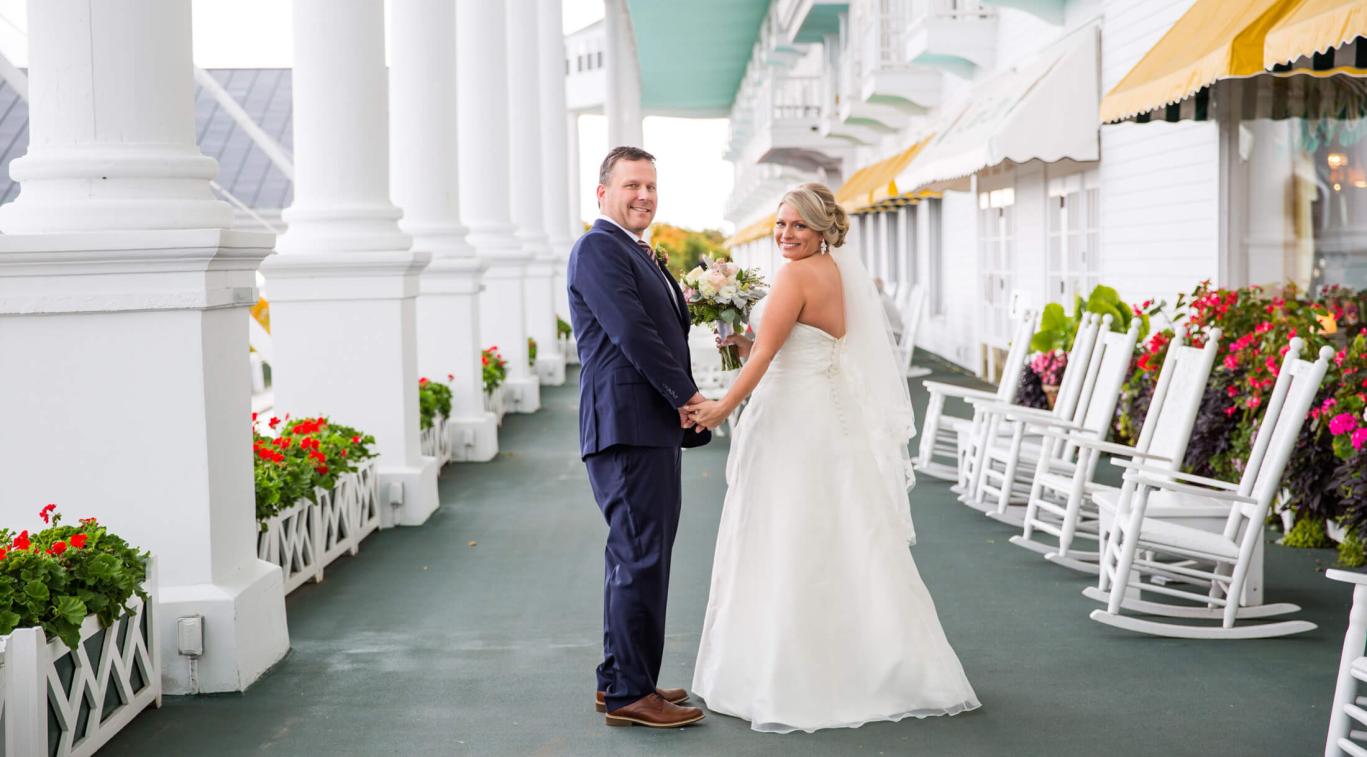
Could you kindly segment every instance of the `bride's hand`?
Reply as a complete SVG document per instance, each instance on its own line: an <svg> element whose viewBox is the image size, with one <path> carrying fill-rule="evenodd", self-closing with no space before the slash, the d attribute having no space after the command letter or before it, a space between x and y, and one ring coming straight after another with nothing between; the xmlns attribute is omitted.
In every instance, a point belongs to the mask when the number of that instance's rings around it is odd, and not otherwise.
<svg viewBox="0 0 1367 757"><path fill-rule="evenodd" d="M739 354L744 359L748 359L754 344L753 340L743 335L733 334L724 339L719 341L720 346L736 346Z"/></svg>
<svg viewBox="0 0 1367 757"><path fill-rule="evenodd" d="M694 423L705 427L710 430L719 427L730 414L730 410L720 401L708 400L688 408L691 414L691 418Z"/></svg>

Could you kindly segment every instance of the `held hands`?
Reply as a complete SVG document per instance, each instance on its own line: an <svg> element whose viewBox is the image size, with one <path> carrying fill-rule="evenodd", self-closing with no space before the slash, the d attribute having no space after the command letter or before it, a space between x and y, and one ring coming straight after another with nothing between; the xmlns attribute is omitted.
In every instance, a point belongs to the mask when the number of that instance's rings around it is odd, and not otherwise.
<svg viewBox="0 0 1367 757"><path fill-rule="evenodd" d="M705 429L693 419L693 409L706 402L705 398L699 393L695 393L688 401L684 407L678 409L681 428L694 430L699 434Z"/></svg>
<svg viewBox="0 0 1367 757"><path fill-rule="evenodd" d="M685 407L684 410L690 413L691 422L697 427L704 427L710 430L718 427L731 415L731 409L722 401L714 401L706 400L699 403Z"/></svg>

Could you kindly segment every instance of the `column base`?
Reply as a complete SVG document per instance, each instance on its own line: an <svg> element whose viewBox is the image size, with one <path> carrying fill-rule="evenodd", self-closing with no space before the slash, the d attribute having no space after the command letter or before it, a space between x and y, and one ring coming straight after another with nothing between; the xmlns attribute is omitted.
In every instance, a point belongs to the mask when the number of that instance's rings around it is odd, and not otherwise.
<svg viewBox="0 0 1367 757"><path fill-rule="evenodd" d="M566 360L564 355L559 353L552 353L548 355L538 355L535 365L535 372L542 386L562 386L566 379Z"/></svg>
<svg viewBox="0 0 1367 757"><path fill-rule="evenodd" d="M440 505L437 482L441 467L435 457L420 456L418 466L389 466L381 464L376 467L381 508L381 528L388 528L396 526L419 526L424 524ZM395 485L401 486L401 492Z"/></svg>
<svg viewBox="0 0 1367 757"><path fill-rule="evenodd" d="M498 435L498 419L493 413L485 412L473 417L463 417L453 418L447 421L447 432L450 437L451 459L458 462L486 462L495 458L499 452Z"/></svg>
<svg viewBox="0 0 1367 757"><path fill-rule="evenodd" d="M504 385L508 393L509 401L508 412L522 414L534 413L540 409L540 381L535 377L509 378Z"/></svg>
<svg viewBox="0 0 1367 757"><path fill-rule="evenodd" d="M279 567L254 559L232 582L159 587L156 613L162 661L163 692L170 695L243 691L286 655L290 646L286 617L282 574ZM194 658L178 653L177 619L190 616L202 616L204 655Z"/></svg>

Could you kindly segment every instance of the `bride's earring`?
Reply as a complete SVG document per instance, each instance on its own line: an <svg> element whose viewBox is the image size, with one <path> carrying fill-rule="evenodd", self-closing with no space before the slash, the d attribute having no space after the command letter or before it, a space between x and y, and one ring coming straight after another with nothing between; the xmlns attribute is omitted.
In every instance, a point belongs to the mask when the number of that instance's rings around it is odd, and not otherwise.
<svg viewBox="0 0 1367 757"><path fill-rule="evenodd" d="M823 255L828 253L828 244L824 239L821 243L820 251Z"/></svg>

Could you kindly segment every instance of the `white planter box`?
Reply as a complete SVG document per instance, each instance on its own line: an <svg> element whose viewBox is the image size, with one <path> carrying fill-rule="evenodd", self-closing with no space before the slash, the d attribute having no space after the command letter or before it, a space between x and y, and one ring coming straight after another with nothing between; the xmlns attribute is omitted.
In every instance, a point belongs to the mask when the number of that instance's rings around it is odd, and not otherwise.
<svg viewBox="0 0 1367 757"><path fill-rule="evenodd" d="M289 593L310 580L322 582L325 568L343 554L356 555L362 540L380 527L380 511L374 461L366 461L357 471L341 475L334 490L316 489L317 505L303 499L268 520L266 529L258 534L258 558L282 567L285 594Z"/></svg>
<svg viewBox="0 0 1367 757"><path fill-rule="evenodd" d="M1326 531L1329 537L1336 543L1343 543L1347 536L1346 529L1340 524L1333 520L1326 521Z"/></svg>
<svg viewBox="0 0 1367 757"><path fill-rule="evenodd" d="M55 754L59 757L83 757L93 754L150 705L161 706L161 673L153 610L136 597L125 603L133 611L103 630L93 614L82 624L79 647L74 652L58 639L49 640L41 628L17 629L0 640L0 720L2 753L13 757ZM149 565L149 579L145 586L155 606L155 565ZM55 743L56 751L51 753L49 745Z"/></svg>
<svg viewBox="0 0 1367 757"><path fill-rule="evenodd" d="M491 393L485 393L485 409L495 415L500 426L507 411L507 393L506 386L500 385Z"/></svg>
<svg viewBox="0 0 1367 757"><path fill-rule="evenodd" d="M421 452L424 456L435 457L441 466L451 461L452 457L451 437L445 416L438 414L434 416L432 426L420 431Z"/></svg>

